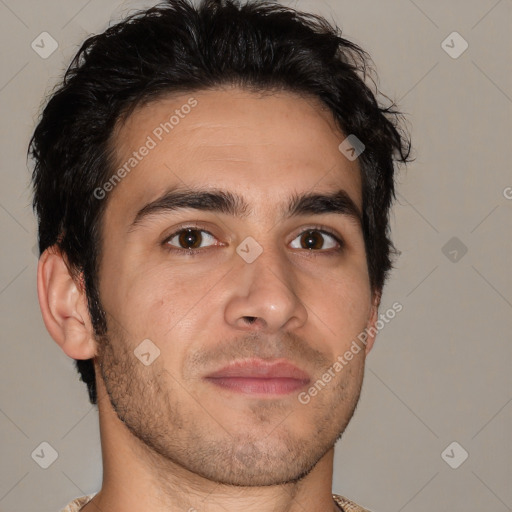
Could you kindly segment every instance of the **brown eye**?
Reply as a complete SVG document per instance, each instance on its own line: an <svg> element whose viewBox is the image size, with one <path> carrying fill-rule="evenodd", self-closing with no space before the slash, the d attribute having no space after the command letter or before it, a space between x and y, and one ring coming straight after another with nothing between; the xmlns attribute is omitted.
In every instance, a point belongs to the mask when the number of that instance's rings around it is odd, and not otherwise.
<svg viewBox="0 0 512 512"><path fill-rule="evenodd" d="M333 249L342 245L340 241L334 235L322 230L315 229L305 231L291 243L293 248L312 250ZM297 245L296 239L299 241Z"/></svg>
<svg viewBox="0 0 512 512"><path fill-rule="evenodd" d="M324 242L322 236L319 236L319 232L315 231L309 231L311 232L306 232L302 234L301 239L301 243L303 248L308 249L322 249Z"/></svg>
<svg viewBox="0 0 512 512"><path fill-rule="evenodd" d="M172 234L168 239L166 243L174 247L185 249L197 249L203 247L202 243L209 237L210 239L214 239L213 235L204 230L192 228L186 228ZM206 233L205 237L202 233Z"/></svg>

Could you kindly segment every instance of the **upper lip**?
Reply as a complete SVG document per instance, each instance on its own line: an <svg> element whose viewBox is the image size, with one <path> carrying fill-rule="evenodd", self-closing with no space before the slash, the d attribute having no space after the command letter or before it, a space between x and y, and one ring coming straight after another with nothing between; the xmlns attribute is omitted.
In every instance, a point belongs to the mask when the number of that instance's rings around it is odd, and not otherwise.
<svg viewBox="0 0 512 512"><path fill-rule="evenodd" d="M206 378L227 378L231 377L264 378L289 378L306 381L310 380L309 375L288 361L282 359L280 360L267 361L260 359L251 359L249 360L243 360L235 361L231 363L219 370L207 375Z"/></svg>

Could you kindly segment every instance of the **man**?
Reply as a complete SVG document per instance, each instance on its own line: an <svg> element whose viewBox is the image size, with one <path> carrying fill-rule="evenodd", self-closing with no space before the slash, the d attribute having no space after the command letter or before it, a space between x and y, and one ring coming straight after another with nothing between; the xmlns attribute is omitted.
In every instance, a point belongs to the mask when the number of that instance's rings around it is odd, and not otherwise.
<svg viewBox="0 0 512 512"><path fill-rule="evenodd" d="M365 358L374 343L380 298L391 263L388 215L394 192L395 162L408 160L409 145L399 128L397 113L380 106L362 78L368 56L322 19L271 3L204 0L197 8L184 0L169 0L166 4L136 14L85 42L44 111L32 140L34 203L39 222L38 295L46 328L65 353L75 359L92 404L98 404L103 458L103 483L100 492L73 501L65 510L116 512L206 511L364 511L346 498L331 494L334 447L354 413L362 385Z"/></svg>

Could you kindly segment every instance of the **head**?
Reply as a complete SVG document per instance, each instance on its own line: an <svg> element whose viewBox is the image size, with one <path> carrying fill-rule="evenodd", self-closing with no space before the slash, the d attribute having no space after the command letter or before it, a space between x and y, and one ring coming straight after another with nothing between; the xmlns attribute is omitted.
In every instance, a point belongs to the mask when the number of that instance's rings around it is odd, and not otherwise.
<svg viewBox="0 0 512 512"><path fill-rule="evenodd" d="M400 128L398 112L379 103L367 80L371 77L369 56L323 19L269 2L241 3L229 0L204 0L196 7L183 0L170 0L162 5L136 14L85 41L48 102L32 138L34 205L39 221L40 295L46 327L75 361L93 404L97 402L97 379L101 379L114 410L132 433L157 453L210 478L241 485L275 483L264 470L271 463L281 483L305 475L341 434L357 406L365 357L374 341L371 335L353 361L306 406L289 394L279 400L232 398L228 389L213 393L206 376L230 362L254 357L292 361L309 375L311 385L327 371L366 327L375 322L380 298L396 252L390 237L389 212L393 200L396 163L408 160L409 144ZM349 135L364 143L364 150L355 160L339 147ZM291 464L279 464L312 437L318 440ZM217 460L225 458L222 472L203 463L206 451ZM133 354L141 347L154 360L147 366Z"/></svg>

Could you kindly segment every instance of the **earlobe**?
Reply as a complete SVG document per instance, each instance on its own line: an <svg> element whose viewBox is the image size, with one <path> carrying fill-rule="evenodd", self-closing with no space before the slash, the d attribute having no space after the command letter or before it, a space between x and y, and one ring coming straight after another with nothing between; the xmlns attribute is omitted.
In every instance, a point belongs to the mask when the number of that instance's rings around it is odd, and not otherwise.
<svg viewBox="0 0 512 512"><path fill-rule="evenodd" d="M38 297L44 323L51 336L68 356L75 359L89 359L95 356L96 346L86 300L85 291L78 287L71 274L60 250L55 247L49 247L41 256L38 263L37 280Z"/></svg>
<svg viewBox="0 0 512 512"><path fill-rule="evenodd" d="M372 294L372 299L369 318L368 320L366 332L367 332L367 339L365 352L367 356L375 343L376 334L378 330L376 325L378 318L378 311L380 303L381 297L381 291L374 291Z"/></svg>

